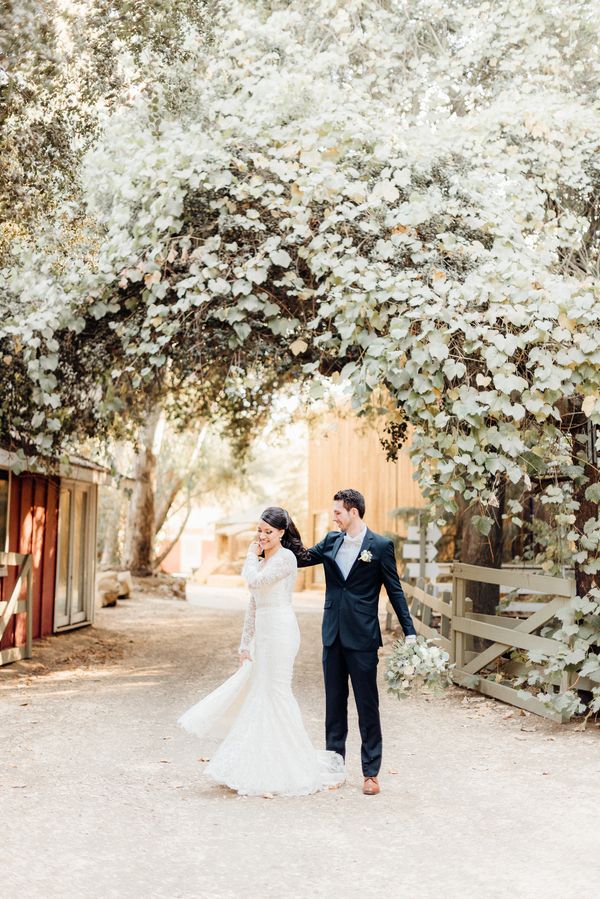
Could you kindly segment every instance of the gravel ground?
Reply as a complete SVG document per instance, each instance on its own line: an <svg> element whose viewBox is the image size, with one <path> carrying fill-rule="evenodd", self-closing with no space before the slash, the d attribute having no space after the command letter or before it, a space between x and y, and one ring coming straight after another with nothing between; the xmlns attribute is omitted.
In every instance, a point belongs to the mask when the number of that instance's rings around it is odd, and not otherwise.
<svg viewBox="0 0 600 899"><path fill-rule="evenodd" d="M379 797L362 796L357 727L353 719L349 747L349 782L339 790L297 799L244 798L204 781L197 744L174 725L179 714L233 671L243 614L241 591L213 591L196 587L187 602L151 597L131 599L98 613L95 627L36 643L35 660L0 669L2 852L0 858L0 895L6 899L140 899L261 899L389 896L410 899L539 899L562 899L595 894L595 863L600 851L600 728L556 725L455 688L440 698L415 697L403 702L381 696L385 752ZM303 640L296 670L296 692L314 745L322 745L323 700L320 668L319 597L301 593L297 600Z"/></svg>

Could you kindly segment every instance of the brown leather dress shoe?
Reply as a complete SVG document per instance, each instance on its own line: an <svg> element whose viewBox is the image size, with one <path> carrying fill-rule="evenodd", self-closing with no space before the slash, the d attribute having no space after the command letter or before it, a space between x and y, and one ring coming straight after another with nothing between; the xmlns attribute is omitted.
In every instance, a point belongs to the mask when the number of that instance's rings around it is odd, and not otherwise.
<svg viewBox="0 0 600 899"><path fill-rule="evenodd" d="M363 790L364 795L376 795L380 793L380 788L379 783L377 777L366 777L364 781Z"/></svg>

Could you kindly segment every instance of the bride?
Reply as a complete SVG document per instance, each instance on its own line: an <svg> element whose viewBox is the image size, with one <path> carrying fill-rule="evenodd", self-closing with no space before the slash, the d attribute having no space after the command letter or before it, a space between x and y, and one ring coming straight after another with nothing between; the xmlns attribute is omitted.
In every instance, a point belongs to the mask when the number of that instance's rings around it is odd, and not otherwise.
<svg viewBox="0 0 600 899"><path fill-rule="evenodd" d="M209 735L225 737L203 772L214 781L227 786L243 795L279 794L289 796L305 795L336 786L345 780L344 762L341 756L333 752L314 750L304 727L300 710L292 690L293 665L300 644L300 633L291 601L297 572L297 557L305 551L298 530L284 508L270 507L264 511L258 524L257 541L251 544L242 571L251 593L244 624L239 652L240 666L236 674L182 715L178 722L184 729L203 738Z"/></svg>

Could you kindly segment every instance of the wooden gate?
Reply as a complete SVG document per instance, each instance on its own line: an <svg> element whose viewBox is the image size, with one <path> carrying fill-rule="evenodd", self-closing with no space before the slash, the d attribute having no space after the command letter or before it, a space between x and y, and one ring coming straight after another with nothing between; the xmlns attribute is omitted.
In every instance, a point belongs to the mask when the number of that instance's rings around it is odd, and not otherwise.
<svg viewBox="0 0 600 899"><path fill-rule="evenodd" d="M469 687L475 678L475 689L484 694L554 720L561 721L561 716L550 710L534 696L527 696L520 690L500 682L498 674L486 675L483 671L511 649L536 650L550 655L561 649L569 650L567 646L550 638L540 636L534 632L548 624L575 593L575 580L560 578L526 572L509 571L455 563L452 570L453 579L452 604L452 641L451 658L455 665L453 676L456 682ZM526 589L553 596L526 619L467 612L465 607L467 581ZM480 652L467 652L466 635L480 637L493 643ZM559 687L562 691L569 688L568 675L564 674Z"/></svg>
<svg viewBox="0 0 600 899"><path fill-rule="evenodd" d="M535 633L542 627L548 624L575 593L575 579L553 577L522 570L494 569L455 562L452 566L452 603L433 595L421 587L403 583L404 591L413 602L413 619L418 633L435 640L450 653L450 660L454 665L453 678L456 683L534 713L561 722L562 718L533 696L506 683L509 678L529 670L524 664L504 658L512 650L536 650L550 655L567 645ZM550 600L531 604L533 613L526 618L516 618L501 614L489 615L473 612L467 594L467 582L492 584L551 596ZM491 645L477 651L468 648L467 641L469 636L491 641ZM570 688L569 675L565 673L556 684L556 689L563 691ZM440 632L432 626L432 613L440 615ZM597 685L580 678L578 686L589 689ZM522 612L528 604L521 604ZM488 671L496 664L496 671Z"/></svg>
<svg viewBox="0 0 600 899"><path fill-rule="evenodd" d="M24 645L6 648L0 652L0 665L26 658L31 658L32 648L33 563L31 554L5 553L0 553L0 566L16 566L18 570L15 584L9 599L0 602L0 640L13 615L25 613L26 617L26 641ZM26 599L21 598L22 592L26 581Z"/></svg>

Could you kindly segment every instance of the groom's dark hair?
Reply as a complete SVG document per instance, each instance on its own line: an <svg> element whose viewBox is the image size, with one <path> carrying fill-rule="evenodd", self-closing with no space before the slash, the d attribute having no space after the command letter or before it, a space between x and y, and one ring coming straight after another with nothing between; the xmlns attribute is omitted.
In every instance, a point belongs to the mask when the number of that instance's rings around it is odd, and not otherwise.
<svg viewBox="0 0 600 899"><path fill-rule="evenodd" d="M333 497L334 501L341 501L348 512L352 508L356 508L361 519L364 517L366 506L364 496L358 491L354 489L345 489L337 492Z"/></svg>

